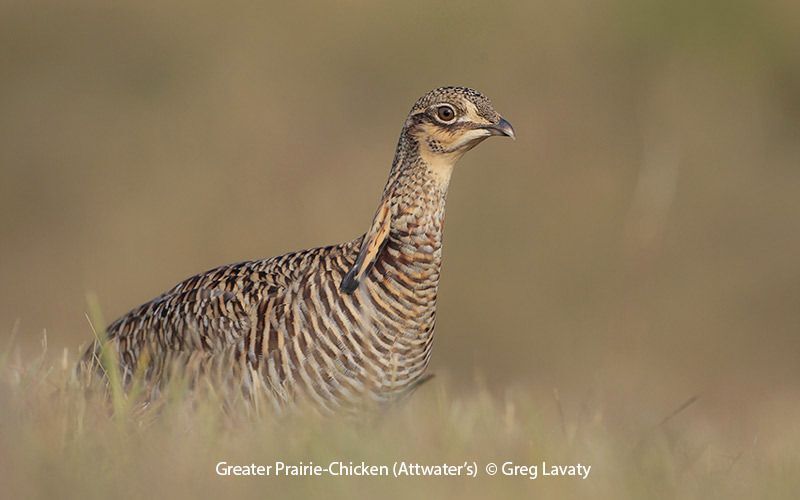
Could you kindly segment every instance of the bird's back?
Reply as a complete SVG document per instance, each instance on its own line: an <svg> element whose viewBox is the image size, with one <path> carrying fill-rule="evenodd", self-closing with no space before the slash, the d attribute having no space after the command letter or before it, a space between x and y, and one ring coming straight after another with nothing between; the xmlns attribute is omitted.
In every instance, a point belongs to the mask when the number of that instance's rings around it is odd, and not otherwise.
<svg viewBox="0 0 800 500"><path fill-rule="evenodd" d="M276 257L221 266L188 278L157 297L133 309L106 327L104 339L116 354L123 381L129 382L139 369L147 380L161 376L164 363L181 355L212 359L225 355L231 358L228 362L233 363L240 358L248 361L254 366L265 357L276 356L292 342L293 331L280 326L294 291L302 282L311 281L323 284L337 275L343 276L355 258L356 242L289 253ZM102 339L96 339L83 356L83 366L99 368ZM277 340L281 334L284 340L279 347ZM270 336L271 328L276 331Z"/></svg>

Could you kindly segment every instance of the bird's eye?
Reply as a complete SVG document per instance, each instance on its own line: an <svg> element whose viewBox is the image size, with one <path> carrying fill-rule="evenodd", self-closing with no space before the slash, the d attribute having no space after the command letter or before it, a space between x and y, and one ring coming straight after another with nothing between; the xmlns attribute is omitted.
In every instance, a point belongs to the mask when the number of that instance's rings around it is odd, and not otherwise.
<svg viewBox="0 0 800 500"><path fill-rule="evenodd" d="M452 122L455 118L455 110L451 106L447 105L442 105L437 108L437 116L440 121L447 123Z"/></svg>

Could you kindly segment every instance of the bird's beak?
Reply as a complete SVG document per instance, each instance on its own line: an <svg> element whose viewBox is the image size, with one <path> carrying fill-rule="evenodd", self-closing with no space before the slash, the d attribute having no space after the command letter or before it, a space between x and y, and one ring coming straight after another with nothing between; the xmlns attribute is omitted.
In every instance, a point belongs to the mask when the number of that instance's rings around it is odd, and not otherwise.
<svg viewBox="0 0 800 500"><path fill-rule="evenodd" d="M499 118L501 119L495 124L489 125L484 128L490 131L491 135L500 135L508 137L515 139L515 132L512 126L508 121L503 118Z"/></svg>

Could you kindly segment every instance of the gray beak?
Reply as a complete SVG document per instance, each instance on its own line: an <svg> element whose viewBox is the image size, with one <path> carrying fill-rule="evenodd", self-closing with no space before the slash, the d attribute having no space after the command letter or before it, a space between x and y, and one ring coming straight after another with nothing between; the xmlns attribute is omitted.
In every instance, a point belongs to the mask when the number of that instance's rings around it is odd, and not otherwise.
<svg viewBox="0 0 800 500"><path fill-rule="evenodd" d="M515 132L512 126L508 121L503 118L500 118L499 122L495 124L484 127L490 131L492 135L500 135L508 137L515 139Z"/></svg>

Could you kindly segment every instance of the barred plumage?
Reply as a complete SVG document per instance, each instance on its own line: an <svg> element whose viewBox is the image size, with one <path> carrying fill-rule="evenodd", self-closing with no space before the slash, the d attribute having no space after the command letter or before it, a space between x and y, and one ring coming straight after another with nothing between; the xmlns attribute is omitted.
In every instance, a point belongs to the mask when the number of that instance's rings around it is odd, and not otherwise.
<svg viewBox="0 0 800 500"><path fill-rule="evenodd" d="M430 360L440 271L445 203L452 166L465 152L490 135L514 136L512 127L496 113L487 98L472 89L444 86L425 95L416 103L403 127L387 185L370 229L365 235L343 244L300 251L268 259L223 266L189 278L162 295L119 318L107 327L107 338L116 351L124 380L129 381L138 368L143 369L145 377L158 383L169 377L165 367L175 365L218 373L225 379L248 390L263 386L278 411L304 399L326 413L369 402L384 403L408 391L422 376ZM85 353L83 366L93 366L102 345L97 341Z"/></svg>

